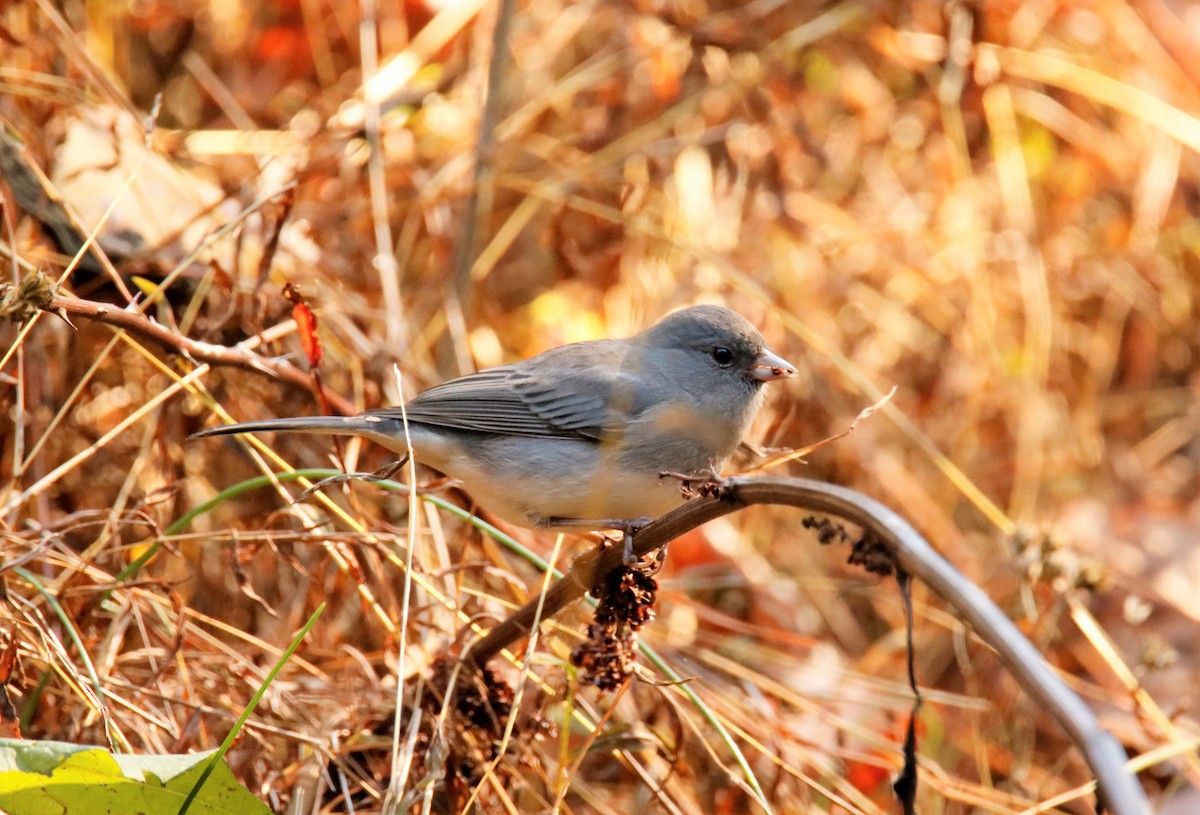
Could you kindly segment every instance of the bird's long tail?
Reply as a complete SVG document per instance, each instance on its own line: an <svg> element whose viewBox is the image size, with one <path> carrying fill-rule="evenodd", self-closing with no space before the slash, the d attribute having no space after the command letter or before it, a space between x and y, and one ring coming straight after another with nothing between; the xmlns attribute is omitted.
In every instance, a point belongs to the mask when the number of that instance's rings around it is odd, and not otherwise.
<svg viewBox="0 0 1200 815"><path fill-rule="evenodd" d="M203 430L188 436L190 440L214 436L268 431L308 433L321 433L335 435L360 435L375 437L390 435L388 431L393 429L388 422L364 416L343 417L335 416L313 416L271 419L229 424Z"/></svg>

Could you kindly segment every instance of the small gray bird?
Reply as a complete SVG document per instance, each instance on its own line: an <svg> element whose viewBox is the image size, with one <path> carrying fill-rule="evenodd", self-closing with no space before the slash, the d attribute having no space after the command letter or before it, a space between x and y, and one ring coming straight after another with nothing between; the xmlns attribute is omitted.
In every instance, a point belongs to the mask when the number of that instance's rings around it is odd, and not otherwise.
<svg viewBox="0 0 1200 815"><path fill-rule="evenodd" d="M565 344L521 362L480 371L430 388L405 405L410 439L416 460L458 480L481 505L504 520L526 527L558 529L625 529L641 525L684 502L679 483L661 480L660 473L717 473L740 443L763 399L762 384L794 375L795 367L766 349L760 332L737 313L720 306L702 305L675 312L635 337ZM195 433L191 438L259 431L306 432L364 436L396 452L407 452L401 409L394 407L371 410L354 417L297 417L232 424Z"/></svg>

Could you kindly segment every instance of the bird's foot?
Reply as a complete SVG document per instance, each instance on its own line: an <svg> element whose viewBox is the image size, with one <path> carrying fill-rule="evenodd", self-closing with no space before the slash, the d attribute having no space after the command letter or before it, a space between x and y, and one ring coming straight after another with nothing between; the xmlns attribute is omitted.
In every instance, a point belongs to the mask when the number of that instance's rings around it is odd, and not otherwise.
<svg viewBox="0 0 1200 815"><path fill-rule="evenodd" d="M722 476L715 467L710 466L706 469L690 473L684 473L669 471L660 472L658 476L660 481L667 478L672 478L680 481L680 491L684 498L688 500L697 497L710 497L724 500L732 497L732 485L730 481Z"/></svg>
<svg viewBox="0 0 1200 815"><path fill-rule="evenodd" d="M590 531L605 530L615 530L621 533L619 538L598 531L603 548L614 545L619 539L622 543L623 549L622 563L628 568L638 565L639 559L634 550L634 538L637 533L651 523L653 519L649 515L633 519L598 519L592 520L552 517L539 520L538 525L553 528L578 528ZM656 554L656 559L661 560L660 556ZM661 561L657 567L661 569Z"/></svg>
<svg viewBox="0 0 1200 815"><path fill-rule="evenodd" d="M622 545L622 565L627 569L634 569L647 576L653 576L661 570L665 562L668 548L668 543L647 554L649 558L638 555L635 550L635 535L652 521L650 517L642 517L613 528L620 531L620 537L606 535L600 532L604 546L614 546L619 540Z"/></svg>
<svg viewBox="0 0 1200 815"><path fill-rule="evenodd" d="M619 528L621 532L623 546L622 563L627 568L635 568L641 560L634 550L634 536L651 522L652 518L646 516L637 519L625 521ZM659 551L664 553L655 557L665 556L665 546ZM658 568L662 568L660 562Z"/></svg>
<svg viewBox="0 0 1200 815"><path fill-rule="evenodd" d="M622 545L622 565L631 569L639 565L641 559L635 551L635 535L653 520L649 516L629 520L619 520L611 519L603 522L603 528L617 530L621 536L609 535L605 533L600 533L602 547L608 548L620 541ZM660 562L655 571L662 566Z"/></svg>

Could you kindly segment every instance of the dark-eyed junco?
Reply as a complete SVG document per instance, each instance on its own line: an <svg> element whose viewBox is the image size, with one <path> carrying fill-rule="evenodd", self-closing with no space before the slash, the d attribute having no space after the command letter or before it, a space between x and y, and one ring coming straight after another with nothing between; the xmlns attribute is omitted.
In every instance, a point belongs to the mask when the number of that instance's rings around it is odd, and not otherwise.
<svg viewBox="0 0 1200 815"><path fill-rule="evenodd" d="M524 527L618 530L659 516L684 501L679 484L659 477L661 472L694 473L719 470L738 446L762 401L764 383L794 375L794 367L765 348L761 333L740 315L722 306L702 305L675 312L633 338L565 344L521 362L480 371L428 389L406 405L409 436L416 459L460 481L468 493L493 514ZM399 453L407 451L401 409L391 406L352 417L295 417L233 424L201 431L195 437L265 431L361 435Z"/></svg>

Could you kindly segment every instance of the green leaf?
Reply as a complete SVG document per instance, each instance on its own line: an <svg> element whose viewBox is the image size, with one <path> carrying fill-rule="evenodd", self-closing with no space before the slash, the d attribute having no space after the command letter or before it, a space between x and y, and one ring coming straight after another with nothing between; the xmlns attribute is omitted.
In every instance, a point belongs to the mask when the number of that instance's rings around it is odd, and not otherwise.
<svg viewBox="0 0 1200 815"><path fill-rule="evenodd" d="M146 755L112 754L101 748L67 743L0 739L0 810L9 815L123 815L128 812L149 815L174 815L202 774L213 751L186 755ZM269 808L237 782L226 764L219 762L192 804L190 812L204 815L269 814Z"/></svg>

